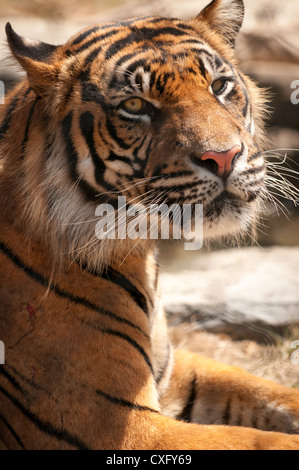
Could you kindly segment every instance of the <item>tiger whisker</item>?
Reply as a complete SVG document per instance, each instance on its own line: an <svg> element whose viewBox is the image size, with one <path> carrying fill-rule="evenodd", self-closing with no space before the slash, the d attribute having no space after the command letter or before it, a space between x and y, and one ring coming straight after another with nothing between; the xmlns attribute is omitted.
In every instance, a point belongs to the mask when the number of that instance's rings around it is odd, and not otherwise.
<svg viewBox="0 0 299 470"><path fill-rule="evenodd" d="M73 250L73 252L74 252L80 253L86 250L89 246L93 246L94 243L98 244L98 239L95 234L90 241L88 241L85 245ZM141 197L143 197L142 201L141 202L142 204L146 204L150 199L152 191L153 192L157 189L155 188L151 188L151 189L142 195L137 196L137 197L130 201L130 205L132 202L137 200ZM110 235L114 229L114 227L111 227L106 233L106 235ZM125 227L124 223L118 227L120 229ZM116 212L116 216L118 216L119 209L117 209ZM145 197L144 197L147 193L148 195L149 196ZM95 219L91 221L95 221L99 219ZM105 239L102 241L105 242ZM126 206L128 205L127 203Z"/></svg>
<svg viewBox="0 0 299 470"><path fill-rule="evenodd" d="M140 242L141 241L140 237L137 241L129 251L123 259L119 266L121 266L130 254L136 247ZM157 202L158 200L160 204L161 202L161 196L159 195L160 197L156 199L156 203L159 203ZM151 227L146 231L146 235L148 234L153 227ZM159 218L155 223L154 227L158 225L159 221ZM166 194L168 193L167 191ZM163 194L162 197L164 196Z"/></svg>
<svg viewBox="0 0 299 470"><path fill-rule="evenodd" d="M270 192L272 193L268 192L268 197L274 205L277 212L278 217L279 215L279 209L287 219L290 220L288 216L289 214L290 216L290 212L284 205L276 196L280 196L281 195L276 193Z"/></svg>
<svg viewBox="0 0 299 470"><path fill-rule="evenodd" d="M124 262L127 257L131 252L137 245L140 241L142 239L139 239L134 245L127 255L125 257L120 265ZM106 239L102 240L103 245L105 245L105 241L107 244L109 240L108 236ZM120 226L117 229L126 227L126 225L124 224ZM93 246L98 243L98 239L94 240L95 243L91 246ZM157 201L159 197L161 200L161 195L159 195L156 199ZM94 251L94 250L90 253L92 254ZM143 203L145 202L143 201L142 201ZM113 229L114 231L114 226Z"/></svg>
<svg viewBox="0 0 299 470"><path fill-rule="evenodd" d="M73 225L77 225L84 224L90 222L96 221L99 219L94 218L92 219L84 220L79 222L75 222L62 224L62 225L66 225L68 226ZM130 186L129 189L132 189L136 186L144 183L156 178L157 177L148 177L150 178L145 178L139 181L138 181ZM144 196L144 195L148 193L144 193L141 195L139 195L130 201L130 204L137 199ZM120 197L122 194L120 190L119 192L115 192L114 194L118 194ZM107 192L105 193L100 193L103 194L110 194ZM111 198L106 201L108 202L112 197L111 195ZM126 190L128 189L128 188L123 189ZM154 190L155 188L151 189Z"/></svg>

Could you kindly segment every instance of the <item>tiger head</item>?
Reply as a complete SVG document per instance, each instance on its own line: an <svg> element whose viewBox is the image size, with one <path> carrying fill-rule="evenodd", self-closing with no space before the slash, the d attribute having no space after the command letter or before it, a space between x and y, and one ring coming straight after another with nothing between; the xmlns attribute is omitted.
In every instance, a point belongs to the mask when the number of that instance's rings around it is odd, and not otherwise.
<svg viewBox="0 0 299 470"><path fill-rule="evenodd" d="M56 228L56 238L67 240L68 251L86 253L81 247L91 245L94 253L94 207L101 202L113 202L118 195L126 196L129 204L136 201L145 205L155 202L171 204L203 204L205 239L217 238L246 231L257 218L264 193L265 164L262 153L264 96L258 87L238 69L234 53L234 43L243 21L244 9L243 0L214 0L195 18L189 21L156 17L136 18L126 21L98 24L83 30L63 45L55 46L21 37L7 24L8 41L12 52L27 73L30 89L35 91L39 112L34 110L31 125L35 127L34 142L28 139L26 153L31 162L30 167L42 165L43 185L38 181L31 181L32 194L26 199L31 219L36 219L36 226ZM35 172L27 173L27 178L37 178ZM34 206L43 210L33 211Z"/></svg>

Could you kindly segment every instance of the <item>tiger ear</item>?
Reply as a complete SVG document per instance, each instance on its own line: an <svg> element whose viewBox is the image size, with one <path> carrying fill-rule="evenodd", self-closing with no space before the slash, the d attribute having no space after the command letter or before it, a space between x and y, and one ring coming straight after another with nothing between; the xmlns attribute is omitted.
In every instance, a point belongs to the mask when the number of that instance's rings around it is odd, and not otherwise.
<svg viewBox="0 0 299 470"><path fill-rule="evenodd" d="M234 46L236 37L242 25L244 17L244 5L243 0L214 0L202 10L195 20L206 22L214 30L222 36L229 45Z"/></svg>
<svg viewBox="0 0 299 470"><path fill-rule="evenodd" d="M9 46L14 56L23 67L27 73L30 84L37 94L43 95L51 84L55 83L58 73L58 66L54 64L53 55L59 46L50 45L42 42L29 39L19 36L12 28L10 23L6 23L6 33Z"/></svg>

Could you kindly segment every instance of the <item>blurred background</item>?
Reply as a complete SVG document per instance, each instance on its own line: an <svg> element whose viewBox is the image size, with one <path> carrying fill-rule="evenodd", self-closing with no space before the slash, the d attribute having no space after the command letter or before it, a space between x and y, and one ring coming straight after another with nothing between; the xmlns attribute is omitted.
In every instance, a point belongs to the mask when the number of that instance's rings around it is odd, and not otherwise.
<svg viewBox="0 0 299 470"><path fill-rule="evenodd" d="M295 364L290 359L295 351L291 349L292 341L299 339L299 211L292 199L298 199L299 177L299 104L292 103L291 96L295 91L291 86L294 81L299 81L299 0L245 0L246 13L244 25L237 43L237 52L241 69L256 80L260 86L268 88L271 98L271 113L267 122L267 133L270 138L268 157L274 165L281 190L270 188L277 204L269 204L263 227L259 230L256 248L231 249L225 245L213 246L197 252L183 251L182 243L172 242L163 243L161 247L162 283L165 294L166 309L172 326L172 335L175 343L223 361L240 365L255 373L292 386L299 386L299 361ZM22 72L9 59L4 30L6 22L10 21L14 29L21 35L55 44L63 43L85 26L99 22L138 16L157 15L188 19L197 15L210 0L79 0L0 0L0 71L0 78L8 89L22 77ZM290 197L283 197L281 191Z"/></svg>

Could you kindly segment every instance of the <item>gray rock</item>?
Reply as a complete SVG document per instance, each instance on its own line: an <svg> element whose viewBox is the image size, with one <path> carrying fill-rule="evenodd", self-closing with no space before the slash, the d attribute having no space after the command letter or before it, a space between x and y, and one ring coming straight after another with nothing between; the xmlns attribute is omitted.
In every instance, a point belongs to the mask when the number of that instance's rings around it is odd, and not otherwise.
<svg viewBox="0 0 299 470"><path fill-rule="evenodd" d="M287 327L299 323L299 248L285 247L272 247L270 248L248 248L224 250L198 256L186 269L181 269L176 272L164 271L161 275L161 288L163 301L171 325L176 325L182 323L192 323L195 328L217 333L227 333L235 339L252 339L269 342L278 334L284 333Z"/></svg>

